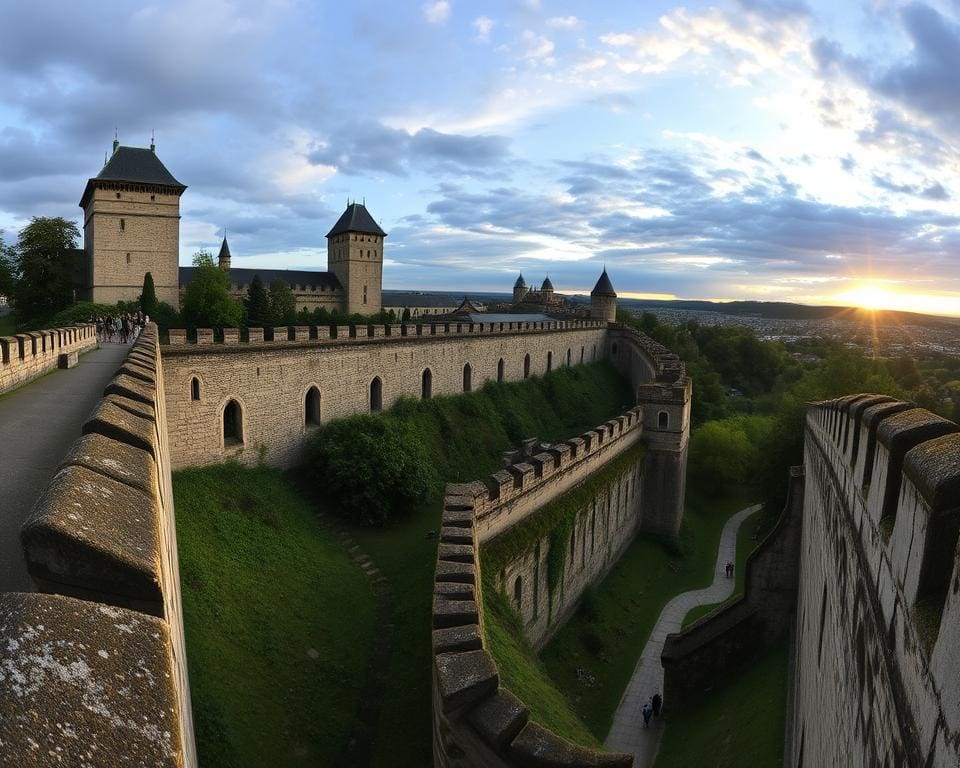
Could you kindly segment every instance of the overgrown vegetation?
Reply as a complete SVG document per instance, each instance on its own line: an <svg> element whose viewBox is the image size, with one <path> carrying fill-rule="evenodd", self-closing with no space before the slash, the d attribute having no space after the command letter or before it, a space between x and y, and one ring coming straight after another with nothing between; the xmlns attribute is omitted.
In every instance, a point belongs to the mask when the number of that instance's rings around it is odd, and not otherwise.
<svg viewBox="0 0 960 768"><path fill-rule="evenodd" d="M369 582L326 527L319 523L309 502L276 470L229 464L174 473L174 486L182 593L197 744L201 765L232 767L333 765L349 735L364 679L373 626L373 599Z"/></svg>
<svg viewBox="0 0 960 768"><path fill-rule="evenodd" d="M307 451L307 474L323 486L336 501L336 509L346 518L361 525L381 524L409 516L414 510L440 496L444 483L479 479L498 468L501 453L533 435L549 442L569 437L606 420L631 406L630 388L609 363L561 368L547 375L513 383L487 382L479 392L466 396L447 396L424 400L402 399L387 413L356 415L324 425L312 439Z"/></svg>
<svg viewBox="0 0 960 768"><path fill-rule="evenodd" d="M750 665L727 678L718 675L716 688L708 695L676 712L668 711L666 723L654 768L688 768L693 765L708 768L741 768L745 766L781 766L783 758L787 668L787 641L783 640L751 661Z"/></svg>

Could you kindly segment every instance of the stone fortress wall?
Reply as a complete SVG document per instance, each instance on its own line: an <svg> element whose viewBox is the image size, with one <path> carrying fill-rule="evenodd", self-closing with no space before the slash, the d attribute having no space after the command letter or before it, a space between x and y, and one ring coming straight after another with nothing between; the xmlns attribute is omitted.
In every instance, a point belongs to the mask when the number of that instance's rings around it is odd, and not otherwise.
<svg viewBox="0 0 960 768"><path fill-rule="evenodd" d="M960 431L956 425L911 404L876 395L856 395L813 405L808 410L805 443L805 488L796 637L796 656L788 762L789 766L862 765L958 766L960 759L960 562L957 546L960 523Z"/></svg>
<svg viewBox="0 0 960 768"><path fill-rule="evenodd" d="M0 738L4 756L17 765L106 765L197 766L185 653L162 367L156 328L152 323L144 330L88 420L21 530L28 567L41 592L0 594L0 679L8 676L0 706Z"/></svg>
<svg viewBox="0 0 960 768"><path fill-rule="evenodd" d="M251 465L262 459L275 466L291 466L299 459L305 439L320 424L357 413L370 412L374 381L378 382L380 407L387 409L403 395L419 399L423 393L425 372L429 371L429 396L462 393L465 389L478 390L486 380L520 381L528 375L541 375L553 368L608 358L606 324L597 320L526 323L448 323L375 326L299 327L272 329L272 342L263 342L261 329L249 329L249 341L240 342L238 331L227 329L222 343L213 344L213 332L200 328L196 343L186 345L184 332L170 331L170 345L163 347L165 387L173 469L208 464L232 458ZM242 440L228 441L224 439L223 415L230 401L239 404L242 421ZM307 419L306 398L316 388L317 419Z"/></svg>
<svg viewBox="0 0 960 768"><path fill-rule="evenodd" d="M14 389L59 367L70 368L76 365L80 354L96 347L97 343L95 325L83 324L78 326L36 331L0 338L0 394Z"/></svg>
<svg viewBox="0 0 960 768"><path fill-rule="evenodd" d="M608 355L630 376L637 392L652 398L601 426L479 482L448 485L444 505L433 596L433 665L432 676L434 764L439 767L508 766L631 766L633 757L587 749L570 743L530 719L529 709L508 690L501 687L497 667L484 642L480 543L498 535L510 536L510 529L581 482L642 439L648 451L678 453L684 463L688 425L670 421L689 413L690 383L681 362L661 346L630 328L612 327L608 333ZM674 488L670 494L677 520L666 520L665 505L650 504L656 513L647 519L648 484L640 466L647 467L645 456L600 493L608 502L590 505L594 541L587 543L587 509L578 514L572 537L572 552L564 551L565 591L561 615L567 615L585 586L603 575L639 525L659 533L679 530L683 492ZM563 621L540 618L551 611L543 606L549 540L532 541L528 550L496 577L523 616L525 629L535 641L541 641ZM614 514L613 524L606 523L607 544L612 558L596 551L596 515ZM681 470L662 481L675 484L685 476ZM653 414L655 428L647 435L649 413ZM514 586L520 576L519 600ZM609 503L614 491L620 501Z"/></svg>

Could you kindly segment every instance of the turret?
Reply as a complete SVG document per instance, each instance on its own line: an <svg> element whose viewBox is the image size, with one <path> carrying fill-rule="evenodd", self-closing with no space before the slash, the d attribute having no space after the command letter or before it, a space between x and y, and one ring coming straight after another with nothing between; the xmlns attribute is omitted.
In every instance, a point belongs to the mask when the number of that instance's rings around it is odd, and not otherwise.
<svg viewBox="0 0 960 768"><path fill-rule="evenodd" d="M544 304L552 303L554 298L554 288L548 276L547 276L543 282L541 288L541 298Z"/></svg>
<svg viewBox="0 0 960 768"><path fill-rule="evenodd" d="M526 297L528 290L524 279L521 273L518 277L513 288L513 299L514 303L522 303Z"/></svg>
<svg viewBox="0 0 960 768"><path fill-rule="evenodd" d="M602 273L591 293L591 318L614 322L616 318L617 296L605 268Z"/></svg>
<svg viewBox="0 0 960 768"><path fill-rule="evenodd" d="M328 270L336 275L343 289L344 302L343 309L348 314L374 314L382 309L381 292L384 239L387 235L374 220L363 204L351 203L327 235L328 243Z"/></svg>
<svg viewBox="0 0 960 768"><path fill-rule="evenodd" d="M231 254L226 237L224 235L218 256L218 265L221 270L226 271L230 271L231 261Z"/></svg>

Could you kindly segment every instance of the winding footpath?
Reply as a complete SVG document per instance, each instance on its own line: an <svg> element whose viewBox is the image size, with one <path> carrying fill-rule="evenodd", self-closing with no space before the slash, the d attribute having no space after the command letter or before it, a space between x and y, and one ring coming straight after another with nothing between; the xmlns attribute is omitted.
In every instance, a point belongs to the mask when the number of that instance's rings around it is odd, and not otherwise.
<svg viewBox="0 0 960 768"><path fill-rule="evenodd" d="M647 729L643 728L641 709L655 693L663 691L663 671L660 658L666 636L679 631L687 613L695 607L723 602L733 593L736 580L725 578L724 568L727 562L736 562L737 533L744 520L760 509L759 503L739 511L729 518L722 531L716 559L713 583L709 587L682 593L670 600L661 613L652 631L616 711L610 731L604 744L607 749L634 755L634 768L648 768L653 765L664 726L661 718L654 718Z"/></svg>

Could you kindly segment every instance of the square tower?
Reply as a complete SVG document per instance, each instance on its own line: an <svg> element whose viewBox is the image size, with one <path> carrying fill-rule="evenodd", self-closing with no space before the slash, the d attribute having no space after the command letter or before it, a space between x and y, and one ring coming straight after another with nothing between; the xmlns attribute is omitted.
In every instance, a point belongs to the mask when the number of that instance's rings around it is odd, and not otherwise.
<svg viewBox="0 0 960 768"><path fill-rule="evenodd" d="M179 303L178 263L179 259L179 200L186 187L175 179L158 158L153 144L149 149L120 146L118 141L114 141L113 154L98 175L88 181L80 205L84 211L84 244L90 300L106 304L135 300L140 296L145 273L152 273L158 299L177 307Z"/></svg>
<svg viewBox="0 0 960 768"><path fill-rule="evenodd" d="M343 311L349 314L357 313L366 315L380 312L382 308L381 294L384 239L387 235L377 224L363 204L351 203L328 234L328 270L335 274L343 288L344 303Z"/></svg>

